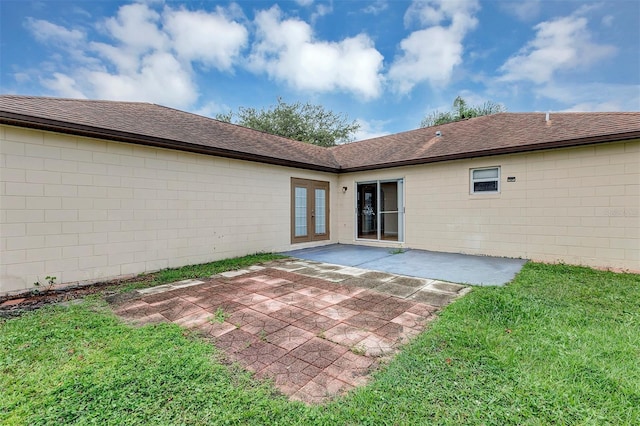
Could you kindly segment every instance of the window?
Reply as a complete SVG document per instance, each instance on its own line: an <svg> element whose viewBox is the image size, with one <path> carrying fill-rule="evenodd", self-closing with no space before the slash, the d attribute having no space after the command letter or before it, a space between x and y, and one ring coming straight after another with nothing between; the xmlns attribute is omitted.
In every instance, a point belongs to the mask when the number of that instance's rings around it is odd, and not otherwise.
<svg viewBox="0 0 640 426"><path fill-rule="evenodd" d="M471 169L471 175L470 190L471 194L486 193L500 193L500 167L490 167L492 168Z"/></svg>

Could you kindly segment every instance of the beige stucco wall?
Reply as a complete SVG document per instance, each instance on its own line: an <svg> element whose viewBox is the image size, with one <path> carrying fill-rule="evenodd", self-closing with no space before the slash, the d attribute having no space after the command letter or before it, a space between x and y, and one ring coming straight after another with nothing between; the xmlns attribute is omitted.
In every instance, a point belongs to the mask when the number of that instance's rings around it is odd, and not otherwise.
<svg viewBox="0 0 640 426"><path fill-rule="evenodd" d="M611 143L580 147L439 163L341 175L338 184L349 188L347 197L339 197L339 242L344 243L370 243L357 241L354 237L355 184L359 181L404 178L406 207L405 247L438 251L526 258L546 262L557 262L640 271L640 140L621 143ZM470 168L501 166L501 194L470 195ZM506 182L509 176L517 178L515 182Z"/></svg>
<svg viewBox="0 0 640 426"><path fill-rule="evenodd" d="M32 287L32 283L49 275L57 277L57 283L91 281L238 256L263 251L278 251L290 249L290 177L331 181L331 206L336 204L336 175L195 154L5 126L0 126L0 293ZM332 228L331 235L338 235Z"/></svg>

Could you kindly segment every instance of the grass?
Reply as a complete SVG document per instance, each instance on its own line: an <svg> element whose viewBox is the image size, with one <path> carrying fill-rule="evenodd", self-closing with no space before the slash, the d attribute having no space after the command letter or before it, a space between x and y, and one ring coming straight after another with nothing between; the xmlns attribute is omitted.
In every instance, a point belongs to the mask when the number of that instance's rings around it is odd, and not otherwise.
<svg viewBox="0 0 640 426"><path fill-rule="evenodd" d="M225 271L241 269L258 263L262 263L285 258L285 256L271 253L258 253L251 255L227 259L203 264L190 265L178 268L172 268L153 273L141 275L132 280L128 280L125 284L120 284L112 288L123 292L184 280L208 277Z"/></svg>
<svg viewBox="0 0 640 426"><path fill-rule="evenodd" d="M225 312L222 308L217 308L213 316L210 320L211 323L222 323L228 319L229 318L229 314Z"/></svg>
<svg viewBox="0 0 640 426"><path fill-rule="evenodd" d="M478 288L445 309L429 328L404 348L398 356L376 373L369 385L358 389L323 407L308 407L279 396L268 382L255 381L249 374L219 361L215 347L172 324L152 325L136 328L119 321L97 297L78 305L52 307L0 322L0 424L339 424L343 425L486 424L595 424L640 425L640 275L618 274L577 267L528 263L512 283L502 288Z"/></svg>

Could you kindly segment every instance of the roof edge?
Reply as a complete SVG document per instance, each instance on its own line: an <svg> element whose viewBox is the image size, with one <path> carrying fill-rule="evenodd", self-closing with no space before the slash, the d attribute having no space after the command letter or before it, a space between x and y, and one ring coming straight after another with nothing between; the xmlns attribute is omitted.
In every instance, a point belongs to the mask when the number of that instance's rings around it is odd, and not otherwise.
<svg viewBox="0 0 640 426"><path fill-rule="evenodd" d="M50 131L79 136L110 140L148 146L216 156L222 157L304 169L309 170L336 173L340 172L339 168L329 167L294 161L238 151L228 150L155 137L85 125L65 122L4 111L0 111L0 124Z"/></svg>
<svg viewBox="0 0 640 426"><path fill-rule="evenodd" d="M202 154L274 165L331 173L346 173L375 170L464 159L478 158L496 155L523 153L556 148L564 148L610 142L640 139L640 130L618 133L537 143L528 145L513 146L457 153L427 158L417 158L385 163L380 163L354 167L342 167L339 163L334 149L326 148L337 166L318 165L300 161L289 160L258 154L213 147L154 136L148 136L139 134L83 124L72 123L20 113L5 111L0 111L0 124L36 129L86 137L90 137L115 141Z"/></svg>
<svg viewBox="0 0 640 426"><path fill-rule="evenodd" d="M599 143L614 142L619 142L636 139L640 139L640 131L628 132L565 140L541 143L524 146L516 146L460 153L428 158L422 158L386 163L382 163L365 166L340 168L340 172L345 173L375 170L398 167L465 159L477 158L498 155L532 152L537 151L558 148L565 148L590 145Z"/></svg>

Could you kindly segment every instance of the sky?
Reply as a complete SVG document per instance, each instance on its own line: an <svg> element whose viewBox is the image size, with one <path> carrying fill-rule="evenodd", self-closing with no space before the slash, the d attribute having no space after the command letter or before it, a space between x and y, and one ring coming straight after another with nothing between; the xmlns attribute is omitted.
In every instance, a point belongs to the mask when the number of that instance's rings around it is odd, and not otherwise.
<svg viewBox="0 0 640 426"><path fill-rule="evenodd" d="M268 108L281 100L320 105L360 124L357 140L418 128L423 117L435 111L448 111L458 95L474 106L491 100L512 112L613 111L640 111L640 2L633 0L578 1L574 0L374 0L214 1L0 0L0 93L11 94L150 102L207 116L236 111L239 107Z"/></svg>

